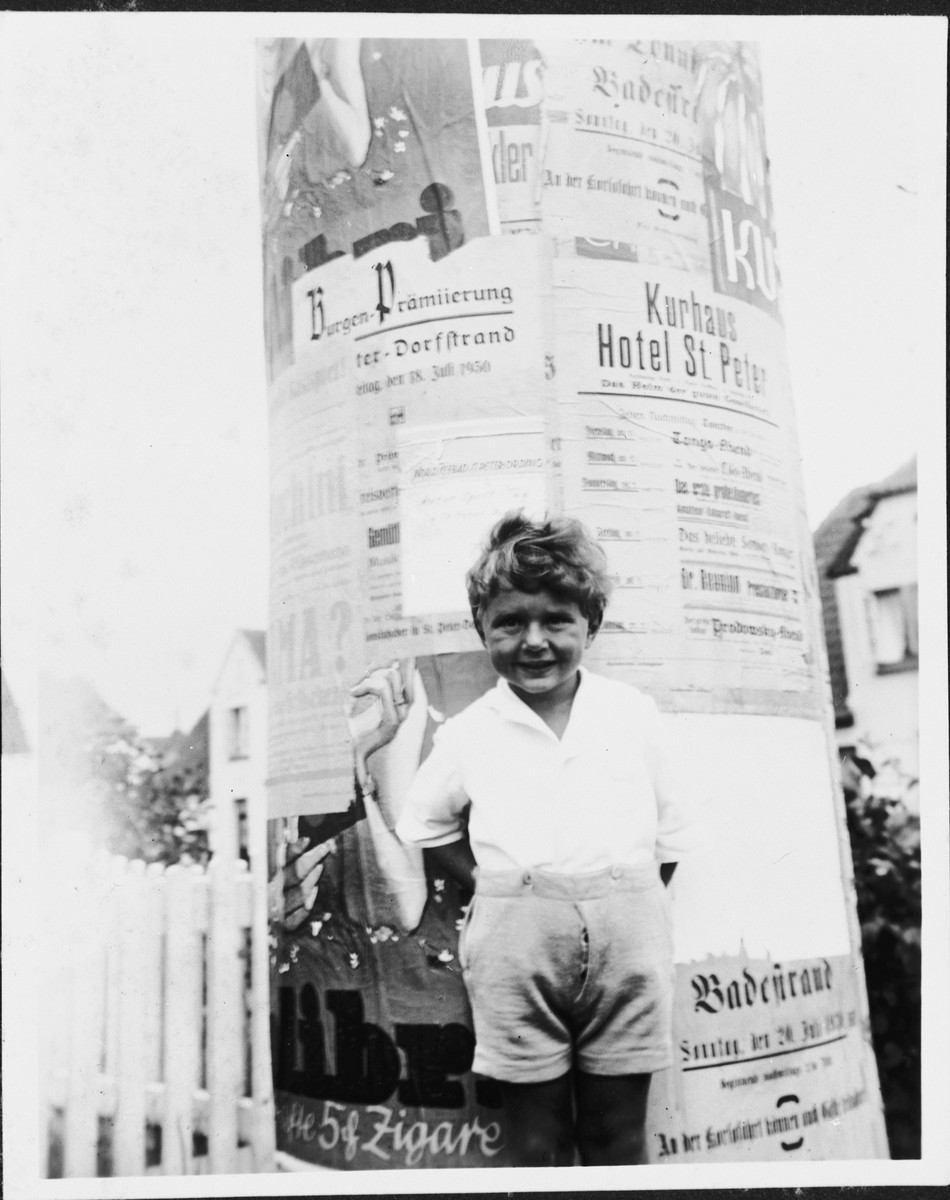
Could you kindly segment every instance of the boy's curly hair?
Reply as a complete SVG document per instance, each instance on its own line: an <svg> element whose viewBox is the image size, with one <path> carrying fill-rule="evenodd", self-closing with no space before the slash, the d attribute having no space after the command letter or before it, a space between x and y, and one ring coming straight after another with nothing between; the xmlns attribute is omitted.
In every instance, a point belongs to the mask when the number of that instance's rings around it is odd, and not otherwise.
<svg viewBox="0 0 950 1200"><path fill-rule="evenodd" d="M584 525L575 518L548 515L540 522L531 520L519 510L507 512L494 526L478 558L466 576L468 597L476 628L481 635L481 614L486 604L503 590L511 588L530 593L544 589L565 596L576 603L588 621L591 633L599 630L611 587L605 553Z"/></svg>

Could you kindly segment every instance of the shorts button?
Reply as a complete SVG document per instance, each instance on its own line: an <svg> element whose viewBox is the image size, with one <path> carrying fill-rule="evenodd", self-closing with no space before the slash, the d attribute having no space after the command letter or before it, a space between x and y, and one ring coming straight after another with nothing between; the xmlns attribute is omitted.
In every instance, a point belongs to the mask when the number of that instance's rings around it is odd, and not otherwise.
<svg viewBox="0 0 950 1200"><path fill-rule="evenodd" d="M532 881L532 876L530 872L525 872L523 875L523 883L526 885L530 885Z"/></svg>
<svg viewBox="0 0 950 1200"><path fill-rule="evenodd" d="M610 870L610 876L612 879L617 880L621 877L622 872L620 866L613 866Z"/></svg>

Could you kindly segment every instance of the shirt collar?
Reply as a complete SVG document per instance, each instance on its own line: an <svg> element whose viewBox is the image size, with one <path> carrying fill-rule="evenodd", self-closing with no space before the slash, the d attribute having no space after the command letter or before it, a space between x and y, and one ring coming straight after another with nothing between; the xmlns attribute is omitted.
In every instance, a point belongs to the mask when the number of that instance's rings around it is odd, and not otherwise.
<svg viewBox="0 0 950 1200"><path fill-rule="evenodd" d="M540 730L551 737L555 736L547 724L522 700L516 695L507 681L499 677L494 690L489 695L490 704L504 717ZM573 729L582 722L591 698L594 677L583 665L578 668L580 683L574 698L569 725L564 735L565 740Z"/></svg>

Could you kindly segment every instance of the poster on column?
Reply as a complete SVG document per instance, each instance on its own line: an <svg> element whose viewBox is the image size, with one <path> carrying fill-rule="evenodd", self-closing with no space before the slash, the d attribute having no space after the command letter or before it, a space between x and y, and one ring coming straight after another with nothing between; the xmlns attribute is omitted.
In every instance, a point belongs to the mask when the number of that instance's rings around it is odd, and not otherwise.
<svg viewBox="0 0 950 1200"><path fill-rule="evenodd" d="M544 62L533 41L518 39L483 39L479 44L485 114L490 142L492 177L498 206L500 230L504 233L539 233L541 228L540 198L541 118L544 89Z"/></svg>
<svg viewBox="0 0 950 1200"><path fill-rule="evenodd" d="M608 617L593 654L605 669L634 681L670 711L753 712L816 717L822 709L805 607L798 542L798 469L788 450L792 415L782 330L756 306L721 297L707 284L691 283L679 273L627 264L569 259L555 262L555 305L558 354L557 391L561 426L565 505L588 522L608 549L616 586Z"/></svg>
<svg viewBox="0 0 950 1200"><path fill-rule="evenodd" d="M465 245L435 264L418 244L388 246L370 256L362 277L363 295L351 325L351 404L348 423L359 456L360 582L367 652L377 666L395 657L476 650L480 645L469 614L463 576L502 505L544 511L548 498L547 382L544 376L544 299L549 290L548 263L537 240L492 237ZM309 275L299 282L302 337L308 337L306 297ZM327 312L325 336L335 336L328 283L321 298Z"/></svg>
<svg viewBox="0 0 950 1200"><path fill-rule="evenodd" d="M558 256L606 259L686 272L697 282L711 282L716 292L758 305L777 319L779 286L775 236L763 130L761 81L755 47L737 42L608 41L538 42L544 61L545 100L542 123L541 213L544 230L555 237Z"/></svg>
<svg viewBox="0 0 950 1200"><path fill-rule="evenodd" d="M543 41L538 44L545 61L545 102L543 126L542 214L544 229L556 239L559 255L622 261L678 269L700 277L710 271L703 169L703 148L698 120L697 87L698 57L692 43L582 41L574 42Z"/></svg>
<svg viewBox="0 0 950 1200"><path fill-rule="evenodd" d="M287 815L345 807L352 771L339 682L359 630L356 596L358 560L354 550L356 522L357 459L347 420L351 385L347 356L342 352L307 355L271 385L269 418L271 489L270 540L270 611L268 635L268 797L271 814Z"/></svg>
<svg viewBox="0 0 950 1200"><path fill-rule="evenodd" d="M470 47L461 39L279 39L259 43L258 128L262 177L261 200L264 247L265 341L271 379L294 362L290 288L303 273L347 257L354 270L373 248L419 238L427 245L434 262L462 244L497 230L494 196L482 183L488 143L482 128L481 84L475 106Z"/></svg>
<svg viewBox="0 0 950 1200"><path fill-rule="evenodd" d="M677 967L677 994L690 1000L677 1008L675 1051L677 1070L661 1077L653 1106L652 1136L656 1160L663 1163L773 1161L834 1157L845 1161L866 1156L868 1141L864 1116L875 1103L876 1081L863 1067L863 1030L852 959L846 955L777 962L740 956L718 958L715 963Z"/></svg>
<svg viewBox="0 0 950 1200"><path fill-rule="evenodd" d="M881 1157L886 1149L860 964L849 922L849 901L844 888L825 732L822 722L790 716L677 712L666 716L679 752L677 767L680 788L703 812L704 846L681 863L671 884L674 944L673 1066L652 1081L647 1127L652 1159L665 1165L702 1162L783 1161Z"/></svg>

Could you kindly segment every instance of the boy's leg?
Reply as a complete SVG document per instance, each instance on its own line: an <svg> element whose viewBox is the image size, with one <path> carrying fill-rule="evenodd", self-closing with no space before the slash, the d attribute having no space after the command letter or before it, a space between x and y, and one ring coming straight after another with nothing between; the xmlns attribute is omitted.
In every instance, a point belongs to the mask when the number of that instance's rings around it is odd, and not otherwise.
<svg viewBox="0 0 950 1200"><path fill-rule="evenodd" d="M598 1075L577 1071L576 1076L576 1135L583 1165L637 1165L645 1162L645 1128L647 1100L651 1078L650 1074L611 1076Z"/></svg>
<svg viewBox="0 0 950 1200"><path fill-rule="evenodd" d="M573 1099L572 1074L568 1072L557 1079L540 1083L512 1083L500 1081L506 1121L506 1128L514 1166L569 1166L574 1164L575 1145L573 1134Z"/></svg>

